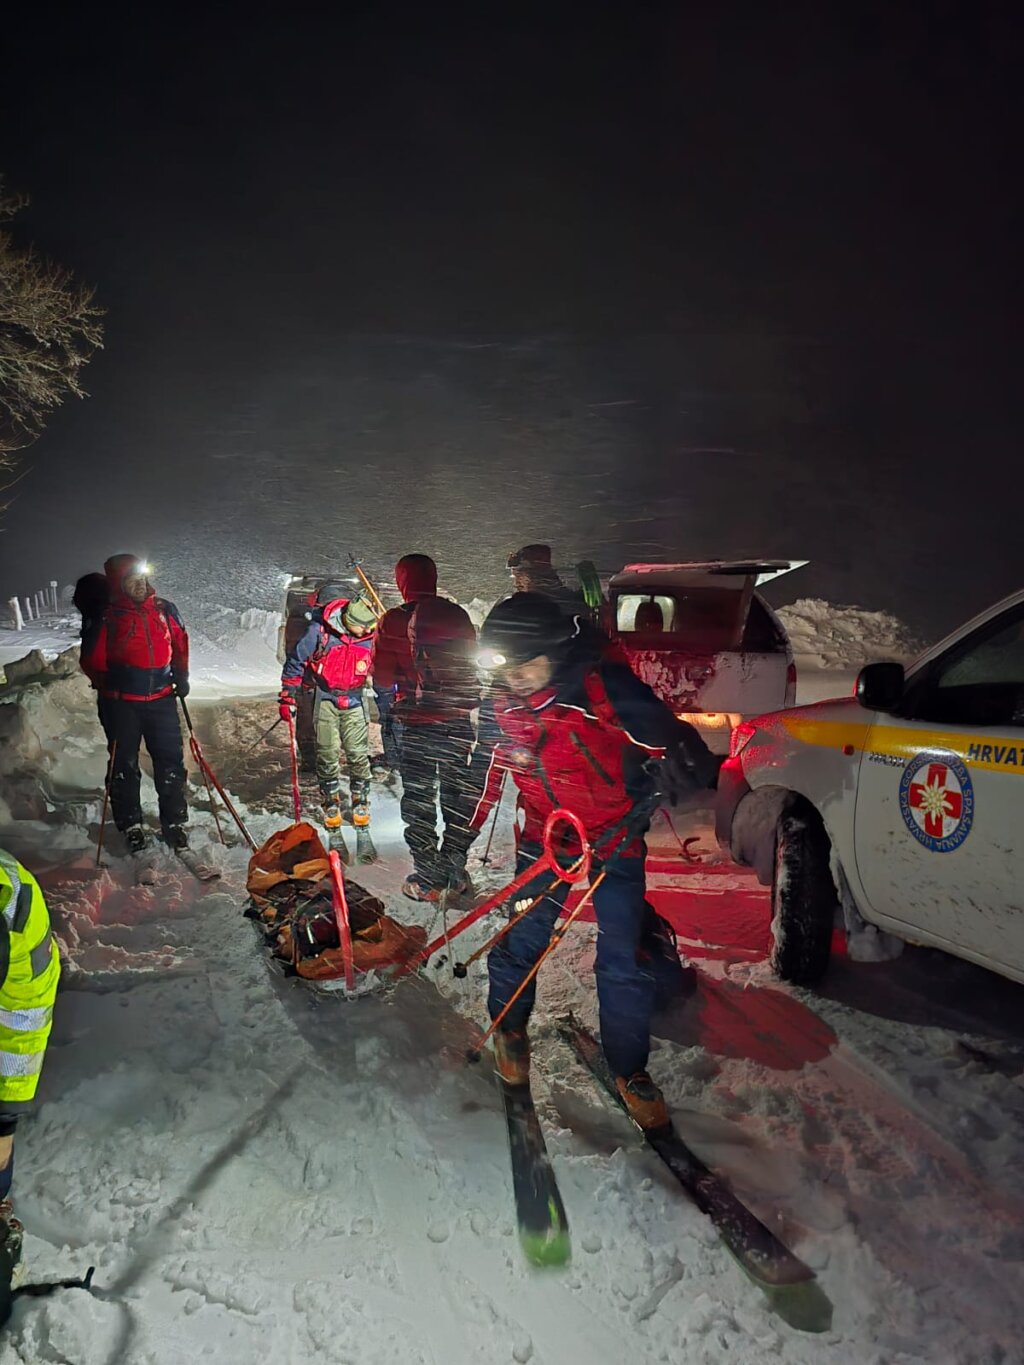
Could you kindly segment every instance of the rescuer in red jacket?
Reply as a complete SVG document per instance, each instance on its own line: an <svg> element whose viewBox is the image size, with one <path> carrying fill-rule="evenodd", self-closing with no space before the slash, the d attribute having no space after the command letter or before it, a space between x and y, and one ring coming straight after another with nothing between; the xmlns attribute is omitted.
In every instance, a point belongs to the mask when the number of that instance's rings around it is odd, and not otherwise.
<svg viewBox="0 0 1024 1365"><path fill-rule="evenodd" d="M646 899L644 834L656 801L714 785L717 766L695 728L680 721L627 666L603 657L598 638L580 631L551 598L530 592L517 594L494 607L481 630L482 662L496 681L480 712L478 764L489 765L471 825L478 832L498 794L503 769L510 772L518 790L517 873L539 856L545 821L552 811L565 807L579 817L594 853L593 874L606 873L593 895L598 929L596 964L602 1044L624 1102L638 1123L651 1128L668 1121L664 1100L647 1071L652 1011L683 987L684 976L670 930ZM564 881L546 895L489 953L489 1012L494 1019L510 1000L548 943L569 890ZM512 1007L495 1037L496 1066L507 1084L524 1084L529 1078L529 1046L526 1029L535 996L533 983ZM547 890L552 876L546 872L518 893L523 902ZM578 845L563 849L567 865L579 853Z"/></svg>
<svg viewBox="0 0 1024 1365"><path fill-rule="evenodd" d="M187 696L189 688L189 642L182 620L174 604L157 596L148 576L149 568L134 555L120 553L108 559L104 566L110 595L109 606L86 629L81 648L81 667L99 693L101 719L113 759L110 777L110 800L114 821L131 852L140 852L147 846L140 799L139 749L143 740L152 761L163 837L175 849L187 848L186 776L176 698Z"/></svg>
<svg viewBox="0 0 1024 1365"><path fill-rule="evenodd" d="M465 870L467 848L473 838L467 824L474 798L469 782L469 759L474 737L470 714L479 705L480 693L476 661L476 631L467 613L456 603L437 594L437 566L429 556L411 553L398 561L395 571L396 583L405 601L385 614L378 628L373 661L374 682L380 690L394 689L393 716L402 726L400 765L403 788L401 810L407 845L414 859L414 869L403 885L403 893L416 900L436 900L446 886L459 893L469 888ZM441 813L442 837L437 836L438 804Z"/></svg>

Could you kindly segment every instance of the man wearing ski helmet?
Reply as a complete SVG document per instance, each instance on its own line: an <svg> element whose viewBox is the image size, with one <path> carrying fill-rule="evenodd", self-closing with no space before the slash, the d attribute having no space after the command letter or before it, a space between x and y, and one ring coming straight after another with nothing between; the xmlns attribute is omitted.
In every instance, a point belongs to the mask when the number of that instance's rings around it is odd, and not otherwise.
<svg viewBox="0 0 1024 1365"><path fill-rule="evenodd" d="M308 670L316 687L316 765L326 828L337 831L342 823L340 795L340 753L345 753L349 777L353 824L359 829L367 829L370 821L370 786L369 731L363 695L370 674L376 616L370 604L361 597L349 598L338 591L340 585L327 583L318 592L319 609L314 611L308 626L287 655L283 668L279 703L282 719L293 717L304 673Z"/></svg>
<svg viewBox="0 0 1024 1365"><path fill-rule="evenodd" d="M470 713L479 705L480 693L476 663L476 631L467 613L458 604L437 594L437 566L429 556L409 553L398 561L394 575L404 603L388 611L381 620L374 656L374 683L380 688L395 688L393 714L402 726L400 767L403 789L401 809L406 841L415 863L403 886L403 893L416 900L436 900L445 887L460 892L467 890L466 854L473 837L467 823L474 799L470 782L469 760L474 738ZM443 833L437 841L438 806Z"/></svg>
<svg viewBox="0 0 1024 1365"><path fill-rule="evenodd" d="M147 845L141 811L139 753L143 740L152 761L163 837L176 850L187 848L186 774L176 698L189 695L189 640L179 612L173 603L157 596L149 577L149 566L130 553L110 556L104 566L109 592L109 605L86 626L81 645L80 665L100 695L100 717L111 749L110 800L114 821L131 852L141 852Z"/></svg>
<svg viewBox="0 0 1024 1365"><path fill-rule="evenodd" d="M651 1016L656 1007L682 988L684 976L670 931L646 900L644 833L658 792L670 799L715 783L716 764L695 729L679 720L626 666L602 657L590 638L579 635L551 598L522 592L496 605L481 631L481 664L491 672L495 683L480 712L481 749L491 749L483 791L470 825L479 831L498 793L503 769L509 770L518 789L517 871L539 856L546 817L561 806L578 815L594 853L595 870L606 874L593 897L599 932L595 967L603 1047L623 1100L640 1125L653 1128L668 1120L662 1094L647 1072ZM567 883L559 883L489 953L489 1009L492 1019L506 1006L547 944L568 892ZM524 1084L529 1078L529 1044L526 1030L534 999L533 983L514 1004L494 1038L497 1068L507 1084ZM552 880L549 871L518 893L525 900L544 892ZM579 850L567 843L563 854L568 864Z"/></svg>

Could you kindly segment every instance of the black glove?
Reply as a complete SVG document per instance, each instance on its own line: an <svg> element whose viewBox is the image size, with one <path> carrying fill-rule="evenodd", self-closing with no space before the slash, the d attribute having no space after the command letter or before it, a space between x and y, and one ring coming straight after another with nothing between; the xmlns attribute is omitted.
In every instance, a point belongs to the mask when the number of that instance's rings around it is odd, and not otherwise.
<svg viewBox="0 0 1024 1365"><path fill-rule="evenodd" d="M720 763L708 748L703 739L694 727L684 722L680 726L680 733L677 739L666 748L660 775L664 794L673 807L681 800L699 790L712 790L716 787Z"/></svg>
<svg viewBox="0 0 1024 1365"><path fill-rule="evenodd" d="M178 698L185 699L189 695L190 689L190 682L187 674L181 673L175 673L173 679L175 692Z"/></svg>

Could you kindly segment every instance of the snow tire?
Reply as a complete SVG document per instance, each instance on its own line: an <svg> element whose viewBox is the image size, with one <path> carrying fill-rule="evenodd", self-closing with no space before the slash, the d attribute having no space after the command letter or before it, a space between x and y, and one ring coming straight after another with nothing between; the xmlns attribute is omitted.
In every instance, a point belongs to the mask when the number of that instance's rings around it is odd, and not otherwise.
<svg viewBox="0 0 1024 1365"><path fill-rule="evenodd" d="M817 813L809 806L798 806L782 812L777 825L775 862L772 889L772 943L769 962L780 978L794 984L808 986L817 983L825 973L829 961L834 920L839 901L830 866L831 842Z"/></svg>

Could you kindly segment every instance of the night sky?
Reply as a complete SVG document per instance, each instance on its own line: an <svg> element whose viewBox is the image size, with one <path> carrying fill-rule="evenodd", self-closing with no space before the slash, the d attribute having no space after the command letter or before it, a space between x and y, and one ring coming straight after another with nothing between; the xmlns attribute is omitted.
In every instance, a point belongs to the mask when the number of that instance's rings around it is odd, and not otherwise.
<svg viewBox="0 0 1024 1365"><path fill-rule="evenodd" d="M354 552L379 569L409 549L435 554L446 586L466 597L500 592L507 552L527 540L551 539L562 562L762 553L812 559L774 599L810 594L895 610L922 634L935 635L1024 582L1017 490L1021 458L1019 141L1020 25L1007 4L921 4L491 6L343 4L324 17L299 4L208 13L179 7L35 7L5 16L0 167L34 198L20 230L94 284L108 313L106 347L85 375L91 399L65 405L34 449L2 534L2 588L27 591L52 576L67 582L123 548L152 557L162 592L184 602L274 605L282 569L324 569Z"/></svg>

